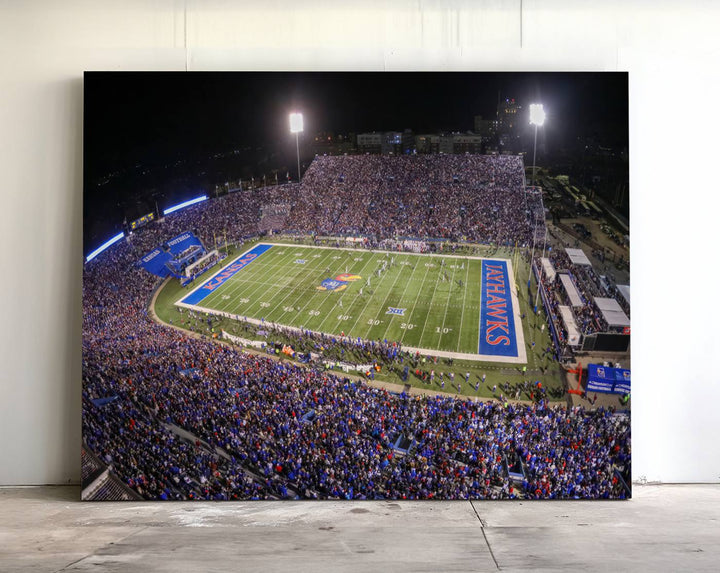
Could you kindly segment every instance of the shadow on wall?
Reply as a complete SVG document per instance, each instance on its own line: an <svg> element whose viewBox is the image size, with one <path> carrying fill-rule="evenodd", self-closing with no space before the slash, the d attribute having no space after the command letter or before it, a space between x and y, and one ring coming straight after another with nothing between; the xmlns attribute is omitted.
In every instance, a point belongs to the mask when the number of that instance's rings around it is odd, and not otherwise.
<svg viewBox="0 0 720 573"><path fill-rule="evenodd" d="M46 316L48 340L56 349L47 356L55 358L49 367L54 373L57 386L56 399L48 421L39 425L45 430L45 444L58 443L58 433L66 447L47 449L42 456L58 459L46 460L45 468L64 468L63 483L80 483L81 423L81 392L82 382L81 361L82 293L83 139L83 78L76 78L47 86L53 92L50 97L55 104L54 116L58 122L55 127L62 137L48 138L48 154L61 154L68 167L60 173L65 180L56 182L59 188L73 190L64 201L55 202L60 213L45 213L46 225L43 232L61 244L55 246L56 257L46 257L44 264L50 265L47 286L51 302ZM52 194L54 186L49 186L45 193ZM77 492L72 488L73 500ZM62 227L56 231L53 226ZM61 495L68 495L63 489Z"/></svg>

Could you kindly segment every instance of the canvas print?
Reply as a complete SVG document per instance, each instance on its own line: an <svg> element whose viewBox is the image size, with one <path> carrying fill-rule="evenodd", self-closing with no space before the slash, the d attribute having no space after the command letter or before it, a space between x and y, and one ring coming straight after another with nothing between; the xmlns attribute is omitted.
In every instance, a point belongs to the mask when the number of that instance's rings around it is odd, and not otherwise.
<svg viewBox="0 0 720 573"><path fill-rule="evenodd" d="M82 498L86 500L292 500L623 499L631 497L631 413L628 144L628 78L627 73L88 73L84 77L84 192Z"/></svg>

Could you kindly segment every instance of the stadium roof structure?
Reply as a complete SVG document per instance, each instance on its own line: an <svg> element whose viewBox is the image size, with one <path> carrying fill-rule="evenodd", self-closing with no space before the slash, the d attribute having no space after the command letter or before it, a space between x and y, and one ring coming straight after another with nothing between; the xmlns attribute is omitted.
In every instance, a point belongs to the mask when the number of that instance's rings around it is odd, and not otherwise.
<svg viewBox="0 0 720 573"><path fill-rule="evenodd" d="M618 290L621 294L628 304L630 304L630 286L628 285L616 285Z"/></svg>
<svg viewBox="0 0 720 573"><path fill-rule="evenodd" d="M594 302L600 310L609 327L623 327L630 326L630 320L615 299L602 297L595 297Z"/></svg>
<svg viewBox="0 0 720 573"><path fill-rule="evenodd" d="M570 307L561 305L559 305L558 309L565 327L568 334L568 344L571 346L578 346L580 343L580 333Z"/></svg>
<svg viewBox="0 0 720 573"><path fill-rule="evenodd" d="M570 301L572 307L582 307L583 305L582 299L577 289L569 275L564 273L560 275L561 281Z"/></svg>
<svg viewBox="0 0 720 573"><path fill-rule="evenodd" d="M573 264L577 265L592 266L590 261L585 254L581 249L566 248L565 250Z"/></svg>
<svg viewBox="0 0 720 573"><path fill-rule="evenodd" d="M550 282L554 282L556 276L556 272L549 258L545 257L541 257L541 261L545 274L548 278Z"/></svg>

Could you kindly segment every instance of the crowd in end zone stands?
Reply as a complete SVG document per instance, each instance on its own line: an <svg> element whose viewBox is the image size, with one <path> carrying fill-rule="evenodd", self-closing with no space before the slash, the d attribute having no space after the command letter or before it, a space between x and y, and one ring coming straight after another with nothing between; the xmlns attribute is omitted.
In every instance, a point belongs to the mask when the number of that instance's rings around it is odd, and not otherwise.
<svg viewBox="0 0 720 573"><path fill-rule="evenodd" d="M85 266L83 290L83 435L86 446L132 489L147 499L257 499L290 498L404 499L531 498L622 498L627 494L616 473L628 475L630 459L629 419L602 408L595 410L548 405L544 400L533 404L468 401L452 397L411 396L391 393L323 371L246 352L156 324L145 311L157 281L134 264L153 247L188 229L212 244L213 233L224 227L231 242L256 232L260 204L295 201L292 186L230 196L191 207L153 224L106 251ZM525 471L522 480L512 481L504 465L506 460ZM397 438L413 444L406 454L393 448ZM370 157L365 170L376 164Z"/></svg>

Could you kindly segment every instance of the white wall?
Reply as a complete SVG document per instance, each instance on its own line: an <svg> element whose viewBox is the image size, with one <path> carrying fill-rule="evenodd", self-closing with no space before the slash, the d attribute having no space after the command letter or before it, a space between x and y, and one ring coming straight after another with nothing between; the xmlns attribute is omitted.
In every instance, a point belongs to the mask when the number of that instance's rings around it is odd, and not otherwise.
<svg viewBox="0 0 720 573"><path fill-rule="evenodd" d="M633 478L668 482L719 481L720 461L715 410L720 401L714 357L719 355L716 234L719 203L713 173L718 122L720 44L715 30L720 10L712 1L597 2L537 0L308 1L92 0L0 1L0 268L7 276L0 284L0 484L76 483L79 478L82 165L82 74L84 70L204 70L407 69L430 70L629 70L633 323Z"/></svg>

